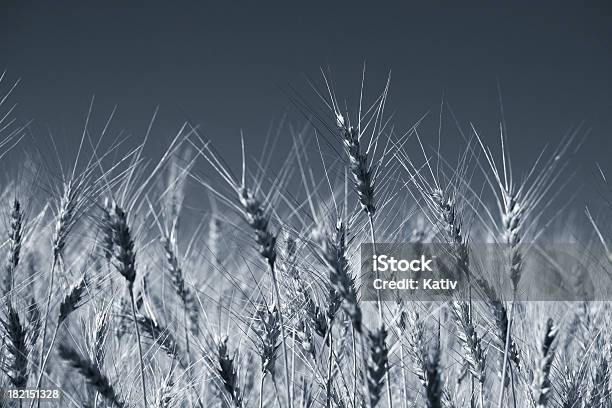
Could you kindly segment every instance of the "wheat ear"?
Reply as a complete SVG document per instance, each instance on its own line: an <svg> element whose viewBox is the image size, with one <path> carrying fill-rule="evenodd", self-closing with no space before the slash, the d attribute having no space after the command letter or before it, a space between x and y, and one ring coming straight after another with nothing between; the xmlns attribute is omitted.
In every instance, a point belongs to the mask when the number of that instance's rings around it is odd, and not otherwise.
<svg viewBox="0 0 612 408"><path fill-rule="evenodd" d="M21 321L18 313L10 302L7 301L7 315L6 320L1 321L5 333L1 342L5 344L10 362L7 367L2 367L4 372L6 372L12 386L18 389L26 388L29 376L28 367L28 355L27 330Z"/></svg>
<svg viewBox="0 0 612 408"><path fill-rule="evenodd" d="M346 249L345 244L346 231L343 223L338 222L333 233L327 233L323 227L315 229L312 233L312 238L316 245L318 255L327 267L329 276L330 285L340 296L342 300L342 307L344 311L351 320L354 327L360 334L362 331L362 312L358 300L355 280L350 273L348 261L345 254Z"/></svg>
<svg viewBox="0 0 612 408"><path fill-rule="evenodd" d="M505 305L499 298L494 289L490 286L486 280L482 279L477 279L477 283L483 291L487 302L492 311L495 323L495 335L497 346L500 351L500 376L502 375L503 369L503 358L509 358L516 366L520 370L520 354L518 348L512 336L508 333L509 319L509 315ZM509 379L507 374L503 382L507 383ZM508 349L507 354L505 351L507 341Z"/></svg>
<svg viewBox="0 0 612 408"><path fill-rule="evenodd" d="M60 305L60 309L57 321L52 333L51 341L47 350L43 356L37 383L37 388L42 385L42 378L50 356L56 341L59 330L62 324L72 312L76 310L81 303L86 292L87 284L87 279L85 274L75 285L73 285L63 299Z"/></svg>
<svg viewBox="0 0 612 408"><path fill-rule="evenodd" d="M4 294L7 295L13 290L15 283L15 271L19 263L22 243L22 238L23 214L20 202L16 199L14 199L13 205L10 217L10 223L8 237L8 253L5 270Z"/></svg>
<svg viewBox="0 0 612 408"><path fill-rule="evenodd" d="M82 185L78 183L74 184L71 180L63 184L63 193L59 201L52 241L52 263L47 293L43 323L42 334L38 381L36 387L41 388L44 373L43 368L45 355L49 355L50 350L45 353L46 338L54 283L56 270L60 263L69 235L76 223L82 203L81 191ZM40 407L40 399L36 399L37 407ZM34 400L30 403L30 408L34 406Z"/></svg>
<svg viewBox="0 0 612 408"><path fill-rule="evenodd" d="M486 356L481 344L481 340L477 333L476 328L470 314L469 305L465 302L452 301L452 310L458 330L458 337L462 345L464 351L463 358L466 363L471 374L480 384L480 402L481 408L484 407L484 385L486 377Z"/></svg>
<svg viewBox="0 0 612 408"><path fill-rule="evenodd" d="M257 318L254 328L261 342L261 346L259 352L261 359L261 365L263 374L269 373L274 379L275 373L275 367L277 351L279 346L280 327L279 312L278 308L275 304L271 309L267 306L263 306L259 308L256 314Z"/></svg>
<svg viewBox="0 0 612 408"><path fill-rule="evenodd" d="M548 319L546 325L545 334L540 346L540 352L539 357L535 364L534 375L532 386L532 398L538 408L545 408L549 402L552 386L550 380L550 375L553 361L555 356L556 340L558 332L558 328L554 324L553 319Z"/></svg>
<svg viewBox="0 0 612 408"><path fill-rule="evenodd" d="M597 366L589 399L589 407L605 407L605 402L610 400L609 382L610 384L610 368L605 353L603 353Z"/></svg>
<svg viewBox="0 0 612 408"><path fill-rule="evenodd" d="M58 347L58 351L61 358L67 362L81 374L90 385L112 405L119 408L127 407L128 405L121 400L110 381L99 369L96 364L80 356L75 350L68 346L61 344Z"/></svg>
<svg viewBox="0 0 612 408"><path fill-rule="evenodd" d="M375 408L378 404L380 400L384 383L387 376L388 366L388 349L386 345L386 339L387 333L383 326L368 333L370 351L367 363L367 384L369 404L370 408Z"/></svg>
<svg viewBox="0 0 612 408"><path fill-rule="evenodd" d="M142 330L142 332L152 339L166 354L177 361L183 368L187 368L187 366L183 360L181 350L176 340L169 329L162 327L159 323L147 316L143 315L137 315L137 321L139 326Z"/></svg>
<svg viewBox="0 0 612 408"><path fill-rule="evenodd" d="M280 311L281 305L280 289L275 266L276 256L276 236L270 231L269 224L269 216L266 212L263 205L248 188L243 186L239 191L239 199L243 209L246 221L255 233L255 241L260 247L259 251L262 257L266 259L271 273L272 282L275 294L275 298L279 311L278 315L281 334L281 343L283 350L285 378L288 404L292 408L292 400L290 388L290 384L288 352L282 311Z"/></svg>
<svg viewBox="0 0 612 408"><path fill-rule="evenodd" d="M217 343L217 351L218 373L221 378L225 390L233 402L236 408L242 408L243 402L242 397L238 383L238 377L237 370L234 363L234 357L229 356L227 344L228 339L226 335Z"/></svg>

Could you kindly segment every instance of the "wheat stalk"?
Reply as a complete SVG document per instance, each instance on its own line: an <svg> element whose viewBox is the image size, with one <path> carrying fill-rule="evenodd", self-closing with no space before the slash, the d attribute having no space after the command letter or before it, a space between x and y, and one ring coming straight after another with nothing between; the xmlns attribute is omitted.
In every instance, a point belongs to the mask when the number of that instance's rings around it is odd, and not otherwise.
<svg viewBox="0 0 612 408"><path fill-rule="evenodd" d="M84 175L63 183L63 193L60 198L57 208L55 219L55 224L52 239L52 264L47 293L43 323L39 370L37 388L42 387L44 362L45 356L50 356L51 348L45 352L47 329L51 305L51 300L55 279L56 269L61 262L62 256L69 236L86 205L86 191L90 188L87 184L87 172ZM37 403L37 407L40 407L40 399L36 399ZM29 408L33 407L34 401L32 401Z"/></svg>
<svg viewBox="0 0 612 408"><path fill-rule="evenodd" d="M111 215L109 228L112 232L115 264L115 268L126 280L129 293L132 312L133 321L136 331L139 354L143 399L145 406L147 405L146 386L146 381L144 373L144 365L142 347L138 320L136 314L136 310L133 287L136 276L136 254L133 240L126 213L119 205L115 203Z"/></svg>
<svg viewBox="0 0 612 408"><path fill-rule="evenodd" d="M276 246L277 237L270 229L270 212L268 206L256 196L257 195L246 186L246 162L244 144L245 139L241 138L242 156L242 176L240 182L236 181L232 175L221 161L205 142L202 148L195 146L200 154L210 163L217 172L229 185L237 195L239 205L237 208L255 235L255 241L259 248L259 253L266 261L268 265L275 297L275 301L279 308L279 319L281 334L281 343L283 351L287 403L292 407L292 401L290 383L288 351L283 314L281 308L282 303L275 262L277 257Z"/></svg>

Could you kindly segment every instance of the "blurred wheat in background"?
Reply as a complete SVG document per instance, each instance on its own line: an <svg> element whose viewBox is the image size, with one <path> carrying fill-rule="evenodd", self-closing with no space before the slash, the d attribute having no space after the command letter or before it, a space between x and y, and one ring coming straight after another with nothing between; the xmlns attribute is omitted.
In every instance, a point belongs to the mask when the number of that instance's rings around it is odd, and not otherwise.
<svg viewBox="0 0 612 408"><path fill-rule="evenodd" d="M609 218L612 202L593 203L577 212L556 201L559 191L566 187L580 130L570 133L556 149L544 150L531 168L514 169L507 144L512 141L502 122L498 135L481 135L474 126L464 133L465 149L459 157L441 157L444 135L420 134L420 121L406 131L397 131L387 110L388 80L378 96L363 95L357 102L338 98L327 76L310 96L296 95L295 103L309 123L299 131L282 129L294 146L287 154L237 138L242 160L227 162L197 125L187 122L169 142L161 157L145 157L151 126L143 138L115 138L89 128L89 118L96 113L92 102L75 157L62 156L52 165L54 155L28 147L27 126L14 119L15 85L2 76L0 160L9 153L23 155L20 166L2 179L2 277L0 379L2 389L61 388L61 400L2 401L3 406L112 407L399 407L514 407L612 408L610 392L610 303L589 301L521 302L522 285L535 274L559 286L556 276L580 292L585 280L552 261L548 272L535 270L530 260L542 249L539 243L556 241L580 245L580 264L610 280L611 263ZM470 295L426 302L361 298L360 243L445 244L453 258L448 273L469 281ZM478 256L475 243L501 243L506 250L493 259ZM602 191L609 193L604 172L600 171ZM279 164L279 171L269 171L270 161ZM511 285L511 297L498 288Z"/></svg>

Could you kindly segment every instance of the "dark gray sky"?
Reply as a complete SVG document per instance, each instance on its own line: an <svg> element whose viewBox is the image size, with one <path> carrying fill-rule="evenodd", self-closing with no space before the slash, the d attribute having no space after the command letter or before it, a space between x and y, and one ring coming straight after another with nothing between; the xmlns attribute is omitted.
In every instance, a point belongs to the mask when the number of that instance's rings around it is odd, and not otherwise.
<svg viewBox="0 0 612 408"><path fill-rule="evenodd" d="M424 6L401 2L394 6L368 2L171 2L107 1L98 3L77 1L37 2L3 1L0 23L0 67L8 70L8 77L23 79L13 99L20 103L20 117L34 119L38 129L51 129L62 145L77 138L92 94L96 95L94 116L104 118L116 103L120 105L115 127L141 136L157 104L162 110L154 134L154 145L164 145L185 118L200 124L219 147L230 155L238 152L238 131L243 128L249 141L262 138L271 122L286 113L296 124L300 117L285 94L290 85L297 88L315 104L319 102L306 85L305 76L320 79L319 67L329 65L340 90L358 90L363 61L367 61L367 82L381 87L389 70L393 70L389 106L395 111L398 128L406 128L426 111L433 111L422 137L432 142L442 93L464 125L472 120L487 138L494 138L499 118L497 79L501 84L512 145L519 163L545 144L558 142L564 132L583 121L590 134L575 163L587 169L579 177L588 176L596 160L609 170L612 145L612 8L609 2L574 2L573 6L537 1L470 5L466 2L423 2ZM448 146L459 145L461 141L448 124L446 138ZM289 137L282 137L280 149L287 146Z"/></svg>

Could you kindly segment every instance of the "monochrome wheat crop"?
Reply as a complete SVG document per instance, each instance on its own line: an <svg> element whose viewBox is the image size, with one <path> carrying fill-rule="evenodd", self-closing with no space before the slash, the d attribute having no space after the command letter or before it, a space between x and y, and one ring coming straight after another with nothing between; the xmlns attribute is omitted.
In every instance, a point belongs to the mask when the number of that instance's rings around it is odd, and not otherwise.
<svg viewBox="0 0 612 408"><path fill-rule="evenodd" d="M0 185L2 273L0 307L0 389L61 389L58 399L0 400L0 406L114 407L443 408L611 408L612 320L612 264L610 260L612 195L577 208L558 198L568 184L573 155L580 146L580 128L562 139L525 168L514 164L511 152L512 137L503 123L498 134L484 134L475 124L464 130L460 157L443 157L444 135L421 131L426 115L405 132L392 125L396 115L387 113L390 78L382 78L382 91L371 99L362 84L359 101L341 99L327 74L311 93L296 97L295 104L307 120L302 127L282 126L278 133L292 142L291 152L278 152L271 143L237 135L235 152L219 152L215 137L188 121L170 138L151 141L157 110L144 136L113 137L89 121L98 114L92 100L83 131L73 144L76 154L52 155L29 146L28 129L15 123L0 127L0 160L24 154L23 165L8 170ZM407 242L419 261L429 258L441 277L462 283L461 289L432 300L373 291L368 285L381 274L365 270L361 244L369 244L374 254ZM596 166L597 184L611 192L604 171ZM146 150L152 142L166 146L160 156ZM533 292L558 297L545 302L527 296ZM409 278L420 280L429 271L419 270ZM560 252L560 243L579 250ZM0 125L14 112L0 113ZM451 114L442 104L440 116Z"/></svg>

